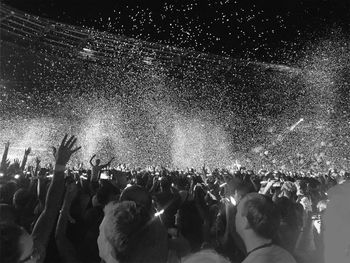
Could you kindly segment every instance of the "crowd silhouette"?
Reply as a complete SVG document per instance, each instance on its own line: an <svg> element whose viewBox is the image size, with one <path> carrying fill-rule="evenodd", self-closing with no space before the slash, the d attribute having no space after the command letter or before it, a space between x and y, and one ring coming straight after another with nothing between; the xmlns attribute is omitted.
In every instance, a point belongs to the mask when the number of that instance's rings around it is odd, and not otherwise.
<svg viewBox="0 0 350 263"><path fill-rule="evenodd" d="M184 170L153 166L145 168L130 168L111 159L104 165L99 158L92 162L96 155L92 156L89 168L81 164L74 168L67 165L72 155L79 150L76 137L65 135L59 146L53 149L54 164L43 167L39 158L35 158L35 167L26 164L32 148L25 149L23 160L8 161L10 142L5 144L0 170L0 262L5 263L44 262L121 262L245 262L350 262L349 222L350 208L347 198L350 194L349 173L332 169L327 172L298 172L258 170L252 171L238 166L233 169L210 169L204 165L201 170L189 169Z"/></svg>

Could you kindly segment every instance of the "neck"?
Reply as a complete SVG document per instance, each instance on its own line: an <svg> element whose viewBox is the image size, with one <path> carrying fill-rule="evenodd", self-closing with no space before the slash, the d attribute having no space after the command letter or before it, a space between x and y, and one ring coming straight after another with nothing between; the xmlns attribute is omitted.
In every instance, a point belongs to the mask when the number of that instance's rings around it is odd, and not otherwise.
<svg viewBox="0 0 350 263"><path fill-rule="evenodd" d="M116 259L111 256L109 256L106 262L105 260L103 263L119 263Z"/></svg>
<svg viewBox="0 0 350 263"><path fill-rule="evenodd" d="M258 247L269 243L273 241L272 240L258 236L254 233L253 232L249 232L245 234L244 241L245 245L248 253L254 249Z"/></svg>

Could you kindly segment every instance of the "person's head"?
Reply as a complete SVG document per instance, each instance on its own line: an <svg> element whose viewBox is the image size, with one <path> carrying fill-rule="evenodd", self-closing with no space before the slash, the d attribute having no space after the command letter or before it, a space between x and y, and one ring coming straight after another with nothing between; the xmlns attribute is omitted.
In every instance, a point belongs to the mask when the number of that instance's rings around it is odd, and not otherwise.
<svg viewBox="0 0 350 263"><path fill-rule="evenodd" d="M120 171L116 171L113 173L113 177L116 182L117 185L120 190L125 189L128 183L128 180L127 175L129 175L125 172Z"/></svg>
<svg viewBox="0 0 350 263"><path fill-rule="evenodd" d="M2 222L4 223L0 223L0 262L5 263L33 263L37 261L34 255L33 249L34 249L32 237L21 227L12 223Z"/></svg>
<svg viewBox="0 0 350 263"><path fill-rule="evenodd" d="M229 263L230 261L217 253L216 251L212 250L201 250L201 251L194 253L184 258L183 263Z"/></svg>
<svg viewBox="0 0 350 263"><path fill-rule="evenodd" d="M160 184L161 190L164 191L170 191L171 187L171 182L169 178L165 177L161 177Z"/></svg>
<svg viewBox="0 0 350 263"><path fill-rule="evenodd" d="M146 187L148 181L149 175L149 173L147 172L143 172L136 175L136 184L142 187Z"/></svg>
<svg viewBox="0 0 350 263"><path fill-rule="evenodd" d="M241 199L245 196L250 192L251 192L250 186L242 181L241 181L236 184L234 192L234 196L233 196L237 204L238 203L239 203Z"/></svg>
<svg viewBox="0 0 350 263"><path fill-rule="evenodd" d="M189 185L188 178L186 177L179 177L177 181L176 185L179 190L187 190Z"/></svg>
<svg viewBox="0 0 350 263"><path fill-rule="evenodd" d="M94 197L94 200L93 205L96 206L101 205L99 206L104 206L111 201L117 200L116 199L119 193L119 190L113 186L109 184L105 184L98 189Z"/></svg>
<svg viewBox="0 0 350 263"><path fill-rule="evenodd" d="M133 201L138 205L142 207L147 211L150 212L152 207L152 198L148 191L142 187L137 185L133 185L133 186L128 187L123 190L120 196L120 201Z"/></svg>
<svg viewBox="0 0 350 263"><path fill-rule="evenodd" d="M6 204L0 204L0 222L16 222L16 217L17 219L16 212L13 206Z"/></svg>
<svg viewBox="0 0 350 263"><path fill-rule="evenodd" d="M96 159L96 165L100 165L101 161L100 159Z"/></svg>
<svg viewBox="0 0 350 263"><path fill-rule="evenodd" d="M13 204L16 209L20 209L24 208L27 204L31 197L29 191L25 190L27 189L19 188L15 193L13 199Z"/></svg>
<svg viewBox="0 0 350 263"><path fill-rule="evenodd" d="M283 196L276 199L275 202L276 209L277 209L280 215L281 220L281 224L283 222L289 225L290 226L295 226L297 223L297 214L293 201L288 198L289 197Z"/></svg>
<svg viewBox="0 0 350 263"><path fill-rule="evenodd" d="M237 210L235 221L236 225L236 229L239 234L246 243L246 237L252 238L252 236L257 236L260 238L271 239L275 236L279 226L280 222L280 218L278 213L272 201L265 196L257 193L248 193L241 201L238 205Z"/></svg>
<svg viewBox="0 0 350 263"><path fill-rule="evenodd" d="M17 184L14 182L11 181L4 184L0 185L0 202L2 203L11 204L12 206L13 200L13 196L17 189Z"/></svg>
<svg viewBox="0 0 350 263"><path fill-rule="evenodd" d="M123 201L118 203L112 202L107 205L104 210L105 214L102 222L100 226L100 233L97 241L98 243L100 257L107 263L112 262L161 262L166 261L167 251L166 243L167 235L165 230L162 238L157 234L157 230L151 226L148 216L144 213L143 208L139 207L134 201Z"/></svg>

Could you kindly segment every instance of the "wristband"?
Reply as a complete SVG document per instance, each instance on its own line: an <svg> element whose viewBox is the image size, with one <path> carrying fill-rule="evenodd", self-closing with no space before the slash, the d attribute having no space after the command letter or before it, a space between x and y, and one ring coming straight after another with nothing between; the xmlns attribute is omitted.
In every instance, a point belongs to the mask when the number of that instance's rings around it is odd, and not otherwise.
<svg viewBox="0 0 350 263"><path fill-rule="evenodd" d="M62 165L56 164L54 170L56 172L64 172L66 169L65 165Z"/></svg>

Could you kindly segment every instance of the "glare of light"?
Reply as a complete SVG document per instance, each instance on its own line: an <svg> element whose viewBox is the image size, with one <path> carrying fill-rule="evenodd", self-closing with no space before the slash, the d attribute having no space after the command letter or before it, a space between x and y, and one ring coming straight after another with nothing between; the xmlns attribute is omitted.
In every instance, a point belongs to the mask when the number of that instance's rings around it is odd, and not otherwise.
<svg viewBox="0 0 350 263"><path fill-rule="evenodd" d="M19 179L20 177L19 173L18 175L17 173L14 177L15 179Z"/></svg>
<svg viewBox="0 0 350 263"><path fill-rule="evenodd" d="M313 224L316 229L319 235L321 232L321 225L320 221L316 220L314 220Z"/></svg>
<svg viewBox="0 0 350 263"><path fill-rule="evenodd" d="M232 205L236 206L237 203L235 199L231 196L230 197L230 201L232 204Z"/></svg>
<svg viewBox="0 0 350 263"><path fill-rule="evenodd" d="M96 59L94 55L95 52L92 50L88 48L83 48L83 50L81 51L79 51L80 56L84 59L87 59L95 61Z"/></svg>
<svg viewBox="0 0 350 263"><path fill-rule="evenodd" d="M221 188L227 185L227 183L224 183L220 185L220 189Z"/></svg>
<svg viewBox="0 0 350 263"><path fill-rule="evenodd" d="M4 173L0 173L0 177L3 177L4 175Z"/></svg>
<svg viewBox="0 0 350 263"><path fill-rule="evenodd" d="M164 209L163 209L159 211L154 214L155 217L157 217L163 214L164 213Z"/></svg>
<svg viewBox="0 0 350 263"><path fill-rule="evenodd" d="M214 196L216 195L214 195L209 191L208 193L211 198L216 201L218 199Z"/></svg>
<svg viewBox="0 0 350 263"><path fill-rule="evenodd" d="M302 117L300 120L290 127L290 131L293 131L300 123L304 121L304 120Z"/></svg>

